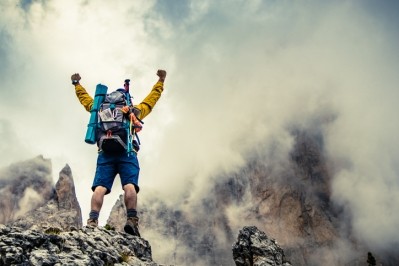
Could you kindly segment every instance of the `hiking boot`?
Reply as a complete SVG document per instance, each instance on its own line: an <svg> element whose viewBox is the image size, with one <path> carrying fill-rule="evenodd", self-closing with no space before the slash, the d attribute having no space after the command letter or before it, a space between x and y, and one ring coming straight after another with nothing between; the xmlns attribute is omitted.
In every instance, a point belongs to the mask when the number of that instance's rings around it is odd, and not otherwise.
<svg viewBox="0 0 399 266"><path fill-rule="evenodd" d="M126 225L124 227L124 231L129 234L140 237L140 234L138 228L138 224L139 218L137 217L128 217L127 220Z"/></svg>
<svg viewBox="0 0 399 266"><path fill-rule="evenodd" d="M93 227L97 227L98 225L98 220L96 219L88 219L87 222L87 226Z"/></svg>

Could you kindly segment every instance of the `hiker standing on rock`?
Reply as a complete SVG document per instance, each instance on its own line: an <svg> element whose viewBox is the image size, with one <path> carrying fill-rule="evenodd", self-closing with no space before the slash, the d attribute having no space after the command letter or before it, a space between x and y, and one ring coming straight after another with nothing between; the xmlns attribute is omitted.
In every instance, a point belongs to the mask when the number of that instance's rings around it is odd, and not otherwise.
<svg viewBox="0 0 399 266"><path fill-rule="evenodd" d="M116 174L120 175L122 187L124 191L124 200L127 212L127 221L124 227L125 232L133 235L140 236L138 229L137 202L137 194L139 191L138 181L140 168L137 158L137 154L139 147L139 141L136 133L140 131L142 127L142 121L151 111L161 96L166 75L166 70L158 70L157 75L159 79L145 99L139 104L133 106L129 92L129 80L125 80L124 89L119 89L109 94L102 94L101 102L97 102L97 92L94 100L80 84L81 77L77 72L71 76L72 83L75 87L76 94L80 102L88 112L96 112L94 116L96 118L95 131L95 140L93 139L93 143L97 143L99 150L95 175L92 187L91 209L87 223L88 226L97 227L99 215L103 202L104 196L110 193ZM91 122L88 127L93 126Z"/></svg>

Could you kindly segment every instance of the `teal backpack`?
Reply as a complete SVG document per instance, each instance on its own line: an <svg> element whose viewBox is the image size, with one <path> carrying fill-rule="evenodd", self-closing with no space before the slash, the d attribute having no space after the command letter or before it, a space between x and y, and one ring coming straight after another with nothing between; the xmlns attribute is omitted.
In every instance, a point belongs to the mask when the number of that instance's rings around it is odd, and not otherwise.
<svg viewBox="0 0 399 266"><path fill-rule="evenodd" d="M100 84L96 86L96 91L85 141L90 144L97 143L98 149L104 152L112 154L126 152L129 154L134 151L138 152L140 148L140 141L137 134L134 129L135 128L128 119L129 115L122 112L122 107L126 106L130 106L133 113L138 117L141 111L131 105L130 94L123 89L119 89L111 93L107 94L107 87Z"/></svg>

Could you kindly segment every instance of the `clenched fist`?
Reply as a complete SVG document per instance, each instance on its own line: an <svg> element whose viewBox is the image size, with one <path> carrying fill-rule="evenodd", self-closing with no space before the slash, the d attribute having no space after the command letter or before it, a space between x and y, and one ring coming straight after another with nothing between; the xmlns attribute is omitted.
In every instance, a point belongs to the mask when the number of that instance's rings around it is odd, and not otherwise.
<svg viewBox="0 0 399 266"><path fill-rule="evenodd" d="M81 78L79 74L80 73L76 73L71 76L71 80L73 85L79 84L79 82Z"/></svg>
<svg viewBox="0 0 399 266"><path fill-rule="evenodd" d="M165 80L166 76L166 74L167 74L165 70L161 70L161 69L157 71L157 76L159 77L159 81L163 81L162 82Z"/></svg>

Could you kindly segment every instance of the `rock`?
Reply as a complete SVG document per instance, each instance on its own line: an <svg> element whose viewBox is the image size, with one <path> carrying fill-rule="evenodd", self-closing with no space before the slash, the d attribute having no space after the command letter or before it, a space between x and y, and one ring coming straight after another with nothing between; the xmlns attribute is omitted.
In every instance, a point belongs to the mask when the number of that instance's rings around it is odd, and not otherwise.
<svg viewBox="0 0 399 266"><path fill-rule="evenodd" d="M17 220L9 219L7 225L0 224L0 266L7 265L129 265L152 266L158 265L152 259L151 245L145 239L114 231L101 228L82 227L82 219L80 206L76 197L74 182L70 167L66 165L61 171L55 187L51 186L49 169L51 165L40 156L31 161L28 168L30 171L17 168L12 171L8 169L2 173L13 173L23 180L23 185L13 182L13 175L6 175L7 178L0 179L0 184L8 184L1 188L2 192L7 189L13 197L17 197L29 191L51 191L47 200L41 201L41 205L33 209L19 209L20 216ZM24 168L25 164L18 164ZM13 191L18 192L14 196ZM16 205L10 205L10 209Z"/></svg>
<svg viewBox="0 0 399 266"><path fill-rule="evenodd" d="M15 226L26 229L41 230L45 230L55 228L61 231L82 228L82 220L81 209L76 196L74 183L70 167L67 164L61 171L59 175L59 179L56 184L54 193L50 200L42 206L23 215L24 216L11 223Z"/></svg>
<svg viewBox="0 0 399 266"><path fill-rule="evenodd" d="M216 182L207 184L206 193L191 194L196 189L187 189L186 193L171 204L154 193L154 197L139 198L140 226L140 233L153 243L154 256L165 264L192 265L234 265L230 246L235 240L234 233L248 224L255 225L262 231L278 240L288 261L297 266L318 265L352 265L357 260L360 266L367 261L367 251L372 250L378 262L384 262L388 265L398 265L399 258L397 250L394 246L388 250L373 250L355 236L352 231L351 216L350 210L335 203L331 197L331 188L334 172L324 147L323 130L317 127L308 129L291 129L289 133L293 141L290 150L284 150L284 157L277 151L260 146L258 152L248 155L242 167L230 172L211 177ZM125 216L123 201L121 197L113 208L108 222L118 230L123 227Z"/></svg>
<svg viewBox="0 0 399 266"><path fill-rule="evenodd" d="M81 229L68 232L60 232L56 230L47 230L47 232L41 232L33 230L25 230L20 227L0 225L0 265L94 265L124 265L147 266L156 266L157 264L152 261L152 256L151 247L146 240L123 233L97 228L85 227Z"/></svg>
<svg viewBox="0 0 399 266"><path fill-rule="evenodd" d="M123 193L116 202L112 208L108 220L107 218L107 223L110 227L115 229L116 231L123 232L123 228L126 222L127 217L126 212L126 208L124 202L124 198Z"/></svg>
<svg viewBox="0 0 399 266"><path fill-rule="evenodd" d="M274 239L270 239L265 233L260 231L254 226L245 226L239 233L237 241L233 247L233 258L237 266L287 266L292 265L285 260L285 256L283 251L280 246L276 243Z"/></svg>

